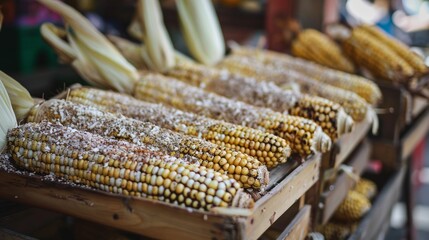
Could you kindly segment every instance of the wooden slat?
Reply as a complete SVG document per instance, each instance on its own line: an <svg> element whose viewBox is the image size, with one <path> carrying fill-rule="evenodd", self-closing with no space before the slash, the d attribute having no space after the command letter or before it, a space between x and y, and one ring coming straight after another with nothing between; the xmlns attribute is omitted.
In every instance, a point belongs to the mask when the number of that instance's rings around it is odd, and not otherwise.
<svg viewBox="0 0 429 240"><path fill-rule="evenodd" d="M413 100L412 116L412 118L414 118L421 114L427 107L428 109L428 100L425 99L420 97L415 97Z"/></svg>
<svg viewBox="0 0 429 240"><path fill-rule="evenodd" d="M9 200L51 210L131 232L155 238L212 239L256 239L281 215L315 183L318 179L320 155L315 155L294 170L256 203L254 208L249 210L240 210L237 215L198 211L179 207L156 201L145 199L140 199L112 194L95 190L73 187L69 185L56 182L43 181L42 177L16 174L0 171L0 197Z"/></svg>
<svg viewBox="0 0 429 240"><path fill-rule="evenodd" d="M296 216L293 220L287 227L280 235L277 239L278 240L301 240L306 239L310 223L310 219L311 207L310 205L305 205Z"/></svg>
<svg viewBox="0 0 429 240"><path fill-rule="evenodd" d="M334 185L326 192L322 193L321 202L324 207L320 210L319 219L320 224L324 224L328 221L339 205L344 199L349 191L355 184L354 180L349 176L345 173L341 173L338 177ZM367 164L369 160L370 153L371 147L368 141L364 141L360 147L354 152L349 161L347 165L353 167L353 173L360 176L362 172Z"/></svg>
<svg viewBox="0 0 429 240"><path fill-rule="evenodd" d="M331 151L323 155L322 160L323 158L322 167L323 169L336 168L341 165L366 136L367 136L372 124L368 114L364 121L357 123L354 130L350 133L344 135L335 142Z"/></svg>
<svg viewBox="0 0 429 240"><path fill-rule="evenodd" d="M371 209L364 218L359 225L356 231L350 236L349 240L368 239L377 239L377 236L381 236L385 233L381 230L387 231L385 224L390 222L390 216L394 205L398 200L401 192L401 188L402 184L405 174L405 167L404 167L394 175L391 180L387 182L379 194L377 198L373 204Z"/></svg>
<svg viewBox="0 0 429 240"><path fill-rule="evenodd" d="M429 108L427 108L421 115L419 118L417 118L402 136L397 143L389 141L381 140L373 140L373 151L372 156L374 159L381 160L386 167L396 169L403 165L402 164L411 154L420 142L426 135L429 131Z"/></svg>
<svg viewBox="0 0 429 240"><path fill-rule="evenodd" d="M407 158L414 150L419 143L426 135L429 130L429 109L426 109L424 115L417 119L418 120L412 124L414 124L411 129L408 130L406 134L402 137L401 144L402 148L401 155L401 159L403 160Z"/></svg>
<svg viewBox="0 0 429 240"><path fill-rule="evenodd" d="M247 218L242 218L238 219L242 227L241 228L240 238L249 239L256 239L271 225L307 191L319 178L320 155L316 154L311 160L308 160L298 167L281 182L255 204L255 208L251 216Z"/></svg>

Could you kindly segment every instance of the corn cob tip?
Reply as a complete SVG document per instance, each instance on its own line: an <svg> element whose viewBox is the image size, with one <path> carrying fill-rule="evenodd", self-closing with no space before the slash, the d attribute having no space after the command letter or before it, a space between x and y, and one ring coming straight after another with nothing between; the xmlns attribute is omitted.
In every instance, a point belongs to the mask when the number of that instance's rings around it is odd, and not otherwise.
<svg viewBox="0 0 429 240"><path fill-rule="evenodd" d="M337 127L338 131L337 132L339 138L342 134L351 132L353 130L354 126L354 122L352 118L352 117L345 113L346 112L342 109L341 108L338 112Z"/></svg>
<svg viewBox="0 0 429 240"><path fill-rule="evenodd" d="M329 136L324 133L320 127L319 127L315 130L314 135L314 140L311 147L312 151L317 152L322 152L322 153L326 152L330 150L332 145L332 142Z"/></svg>
<svg viewBox="0 0 429 240"><path fill-rule="evenodd" d="M246 208L252 208L254 205L254 201L250 194L247 193L243 191L244 190L240 188L237 192L233 199L231 207Z"/></svg>
<svg viewBox="0 0 429 240"><path fill-rule="evenodd" d="M376 111L371 107L369 107L368 112L369 119L372 123L372 134L376 135L378 131L379 125L379 120Z"/></svg>
<svg viewBox="0 0 429 240"><path fill-rule="evenodd" d="M258 173L258 179L261 183L261 185L260 192L264 191L265 186L269 183L269 172L266 166L264 164L257 169Z"/></svg>

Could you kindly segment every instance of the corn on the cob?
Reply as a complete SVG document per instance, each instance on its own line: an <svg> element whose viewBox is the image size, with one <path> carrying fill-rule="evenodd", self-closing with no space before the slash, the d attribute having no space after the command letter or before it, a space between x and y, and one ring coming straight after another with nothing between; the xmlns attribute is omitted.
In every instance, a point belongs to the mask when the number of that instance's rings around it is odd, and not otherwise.
<svg viewBox="0 0 429 240"><path fill-rule="evenodd" d="M344 223L340 222L329 222L317 228L317 231L323 234L325 240L340 240L347 239L348 236L355 231L357 224Z"/></svg>
<svg viewBox="0 0 429 240"><path fill-rule="evenodd" d="M35 122L48 121L61 124L100 135L126 141L140 145L151 145L155 147L155 150L164 152L181 157L186 156L194 157L200 162L202 166L224 173L240 182L246 188L261 189L269 182L268 172L266 168L257 160L245 154L196 138L187 136L165 129L159 127L150 123L140 121L123 117L122 115L117 115L100 111L94 108L62 100L57 100L53 99L36 106L32 109L28 117L28 121Z"/></svg>
<svg viewBox="0 0 429 240"><path fill-rule="evenodd" d="M406 81L412 78L415 73L413 68L390 48L382 42L375 38L370 34L360 28L356 28L352 30L350 37L343 41L343 47L345 54L351 58L356 63L367 69L376 77L380 77L384 79L402 82Z"/></svg>
<svg viewBox="0 0 429 240"><path fill-rule="evenodd" d="M253 48L243 47L235 47L233 50L233 55L238 55L253 59L266 66L270 66L274 69L284 69L297 71L315 80L331 85L348 90L357 94L366 100L369 104L375 104L382 99L381 92L377 85L368 79L355 75L332 69L327 68L317 64L308 61L283 54L270 51Z"/></svg>
<svg viewBox="0 0 429 240"><path fill-rule="evenodd" d="M343 54L340 47L333 41L325 35L317 30L311 29L306 29L299 34L297 39L293 42L292 47L292 51L293 55L315 62L328 67L342 71L351 73L355 72L355 70L352 62L349 61Z"/></svg>
<svg viewBox="0 0 429 240"><path fill-rule="evenodd" d="M305 156L317 151L326 152L330 147L331 141L327 135L323 133L322 129L312 121L304 118L286 115L263 108L259 108L206 92L199 88L188 85L178 80L166 77L159 74L149 73L145 73L137 84L135 89L134 96L145 101L158 102L186 111L192 112L212 118L217 119L224 120L229 122L267 131L283 138L287 140L291 147L292 151Z"/></svg>
<svg viewBox="0 0 429 240"><path fill-rule="evenodd" d="M230 206L251 207L252 201L248 194L244 193L236 181L223 174L187 162L170 156L148 150L142 147L127 142L108 139L89 133L47 122L39 123L27 123L9 131L8 138L8 148L17 165L28 170L43 174L53 174L73 182L93 187L104 191L158 200L192 208L208 210L213 207L226 207Z"/></svg>
<svg viewBox="0 0 429 240"><path fill-rule="evenodd" d="M360 179L356 184L356 185L353 190L361 194L366 197L366 198L371 199L376 195L377 191L377 187L375 183L367 179Z"/></svg>
<svg viewBox="0 0 429 240"><path fill-rule="evenodd" d="M348 114L356 121L361 121L365 118L367 110L367 104L364 99L361 98L352 92L328 85L311 78L301 72L291 69L274 68L270 65L267 65L255 58L247 56L236 55L232 55L227 57L221 62L219 66L227 69L233 72L252 77L260 81L266 81L273 82L282 87L291 83L296 83L300 85L300 91L307 94L319 96L340 104L346 112Z"/></svg>
<svg viewBox="0 0 429 240"><path fill-rule="evenodd" d="M397 40L393 38L388 36L375 26L365 25L361 25L363 26L357 27L365 31L388 47L392 50L408 63L415 71L418 75L427 74L429 70L424 61L421 57L411 51L408 46Z"/></svg>
<svg viewBox="0 0 429 240"><path fill-rule="evenodd" d="M364 214L368 212L371 207L371 204L367 198L361 194L355 191L351 190L347 195L345 199L339 206L335 212L332 216L333 220L340 221L350 222L359 220Z"/></svg>
<svg viewBox="0 0 429 240"><path fill-rule="evenodd" d="M279 112L286 112L292 115L308 118L314 121L321 126L325 133L329 135L333 140L345 133L350 132L353 126L353 121L344 111L339 105L328 100L306 96L290 91L285 91L271 83L261 81L259 82L252 78L248 78L237 74L233 74L226 70L219 70L207 67L197 64L178 62L175 67L165 74L179 79L192 85L199 86L208 91L216 93L220 95L256 106L270 108Z"/></svg>
<svg viewBox="0 0 429 240"><path fill-rule="evenodd" d="M237 150L254 157L270 168L285 162L290 155L291 149L285 140L277 136L262 131L204 117L156 104L141 101L127 95L90 88L73 89L68 93L67 100L78 103L95 107L101 110L122 114L127 117L155 124L162 127L189 135L202 138L213 143Z"/></svg>

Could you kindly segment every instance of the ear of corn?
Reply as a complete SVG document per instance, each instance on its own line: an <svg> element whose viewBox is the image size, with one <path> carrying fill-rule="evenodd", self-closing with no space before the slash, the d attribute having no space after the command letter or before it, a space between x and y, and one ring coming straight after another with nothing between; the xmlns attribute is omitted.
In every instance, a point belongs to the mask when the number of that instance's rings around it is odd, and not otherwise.
<svg viewBox="0 0 429 240"><path fill-rule="evenodd" d="M62 100L50 100L34 107L27 121L35 122L48 121L61 124L100 135L126 141L140 145L147 145L154 146L155 150L164 152L181 157L186 156L194 157L204 166L229 175L242 183L244 187L259 189L268 183L268 171L259 161L245 154L199 139L187 136L165 129L159 127L153 124L123 117L122 115L116 115L100 111L94 108L69 102Z"/></svg>
<svg viewBox="0 0 429 240"><path fill-rule="evenodd" d="M68 94L67 100L78 103L95 107L101 110L115 113L119 113L131 118L146 122L149 122L164 128L196 137L202 138L213 143L237 150L256 158L265 165L270 168L285 162L290 155L291 149L285 140L277 136L258 130L246 127L212 119L170 108L157 104L140 101L129 96L117 93L90 88L80 88L76 89L72 89Z"/></svg>
<svg viewBox="0 0 429 240"><path fill-rule="evenodd" d="M145 73L137 85L134 96L139 99L152 102L159 102L181 110L191 112L211 118L228 121L229 122L267 131L283 138L287 140L293 151L304 156L318 151L325 152L330 148L331 142L329 138L316 123L310 120L294 116L284 115L265 108L259 108L203 91L202 89L188 85L180 81L157 74L149 73Z"/></svg>
<svg viewBox="0 0 429 240"><path fill-rule="evenodd" d="M366 25L362 25L358 27L369 34L374 38L381 42L388 47L408 63L414 70L418 75L422 75L429 72L428 68L421 57L411 51L408 46L397 40L393 38L388 36L381 30L375 26Z"/></svg>
<svg viewBox="0 0 429 240"><path fill-rule="evenodd" d="M353 93L330 85L324 84L296 70L285 68L286 69L276 68L269 64L265 64L254 57L237 55L233 55L226 58L220 63L219 67L226 68L232 72L255 78L259 81L267 81L272 82L282 87L292 83L296 83L300 85L300 91L306 94L311 95L319 96L337 103L356 121L362 121L366 115L367 107L366 101Z"/></svg>
<svg viewBox="0 0 429 240"><path fill-rule="evenodd" d="M354 186L354 191L358 192L359 193L366 197L366 198L371 199L376 195L377 191L377 187L375 183L367 179L363 179L363 178L357 182L355 188Z"/></svg>
<svg viewBox="0 0 429 240"><path fill-rule="evenodd" d="M349 61L343 54L340 47L333 41L325 35L317 30L311 29L307 29L298 34L297 38L292 45L292 51L293 55L303 58L307 60L315 62L328 67L342 71L351 73L355 72L355 70L352 62Z"/></svg>
<svg viewBox="0 0 429 240"><path fill-rule="evenodd" d="M2 153L6 146L6 141L8 130L13 128L17 126L17 122L15 117L10 99L5 87L4 86L1 80L0 83L0 153Z"/></svg>
<svg viewBox="0 0 429 240"><path fill-rule="evenodd" d="M368 212L371 207L371 204L367 198L361 194L355 191L351 190L347 195L345 199L339 206L335 212L333 216L333 220L338 221L350 222L359 220L362 216Z"/></svg>
<svg viewBox="0 0 429 240"><path fill-rule="evenodd" d="M402 82L411 79L415 74L413 68L403 59L385 44L372 36L361 28L355 28L348 39L343 42L343 47L345 54L351 58L354 62L367 69L376 77L380 77L384 79Z"/></svg>
<svg viewBox="0 0 429 240"><path fill-rule="evenodd" d="M233 55L245 57L261 64L265 66L269 66L273 69L281 69L298 72L307 76L314 80L350 91L355 93L362 97L370 104L375 104L381 100L381 92L377 85L371 81L365 78L328 68L322 66L302 59L292 57L288 55L260 49L244 47L235 47L233 50Z"/></svg>
<svg viewBox="0 0 429 240"><path fill-rule="evenodd" d="M292 115L304 117L312 120L321 125L324 132L330 136L333 140L345 133L350 132L353 126L353 121L338 104L327 100L302 95L292 91L286 91L271 83L257 80L236 74L233 74L226 70L219 70L192 63L187 63L179 62L175 67L165 74L179 79L194 86L198 86L206 90L223 96L250 104L255 106L269 108L276 111L288 113ZM318 110L322 110L319 114Z"/></svg>
<svg viewBox="0 0 429 240"><path fill-rule="evenodd" d="M143 39L145 44L142 48L142 56L146 64L148 64L151 69L162 72L165 71L174 66L175 62L174 49L163 22L161 9L158 1L153 1L139 0L137 3L137 14L142 32Z"/></svg>
<svg viewBox="0 0 429 240"><path fill-rule="evenodd" d="M210 0L177 0L176 2L182 29L185 40L190 51L197 60L207 65L213 65L223 58L225 50L224 40L214 8Z"/></svg>
<svg viewBox="0 0 429 240"><path fill-rule="evenodd" d="M324 225L318 227L317 231L318 231L323 234L325 240L343 240L348 238L346 237L350 236L350 234L354 232L354 227L353 225L349 223L337 222L329 222Z"/></svg>
<svg viewBox="0 0 429 240"><path fill-rule="evenodd" d="M69 181L109 192L153 199L188 207L208 210L213 207L220 207L237 206L240 201L243 207L251 207L253 203L249 195L245 194L235 180L209 169L191 164L177 158L148 150L142 147L127 142L108 139L99 136L60 125L44 122L39 124L31 123L25 124L11 130L8 135L8 148L16 164L25 169L43 174L50 174L67 179Z"/></svg>

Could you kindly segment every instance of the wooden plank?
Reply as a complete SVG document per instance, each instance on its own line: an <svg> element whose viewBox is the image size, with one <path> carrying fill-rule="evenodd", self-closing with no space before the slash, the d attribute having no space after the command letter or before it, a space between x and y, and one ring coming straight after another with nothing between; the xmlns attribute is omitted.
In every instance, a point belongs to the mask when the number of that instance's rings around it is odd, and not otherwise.
<svg viewBox="0 0 429 240"><path fill-rule="evenodd" d="M241 223L240 234L240 238L245 239L256 239L267 229L302 196L306 193L306 192L319 178L320 154L316 154L312 159L308 160L298 167L281 182L256 203L252 215L247 218L243 218L237 219Z"/></svg>
<svg viewBox="0 0 429 240"><path fill-rule="evenodd" d="M400 155L401 146L398 145L400 144L394 144L390 142L381 140L372 140L371 143L373 147L372 150L371 158L374 160L378 160L382 162L385 167L392 169L396 169L401 165L399 160L398 159Z"/></svg>
<svg viewBox="0 0 429 240"><path fill-rule="evenodd" d="M413 119L415 118L419 115L429 106L428 104L428 100L425 99L421 97L416 97L414 98L413 99L412 117Z"/></svg>
<svg viewBox="0 0 429 240"><path fill-rule="evenodd" d="M117 195L95 190L76 187L63 183L47 181L41 176L20 174L0 171L0 197L5 199L55 211L83 219L154 238L219 239L256 239L280 216L302 196L318 180L320 157L319 153L297 167L284 179L272 188L273 189L256 202L253 209L241 209L234 214L230 210L219 212L206 212L184 208L152 200Z"/></svg>
<svg viewBox="0 0 429 240"><path fill-rule="evenodd" d="M367 135L371 127L371 122L365 121L361 122L356 127L352 134L345 135L338 143L340 148L339 153L336 157L334 168L336 168L341 165L359 144Z"/></svg>
<svg viewBox="0 0 429 240"><path fill-rule="evenodd" d="M426 109L426 110L423 115L414 122L413 125L402 138L401 144L402 148L401 155L401 160L403 160L409 157L421 140L424 138L429 130L429 109Z"/></svg>
<svg viewBox="0 0 429 240"><path fill-rule="evenodd" d="M296 216L283 232L280 235L277 239L280 240L284 239L287 240L301 240L306 239L310 223L310 219L311 207L310 205L305 205Z"/></svg>
<svg viewBox="0 0 429 240"><path fill-rule="evenodd" d="M44 181L40 178L2 172L0 174L0 194L2 198L27 204L42 208L48 209L109 226L156 238L169 238L173 236L180 238L196 239L201 238L226 238L237 235L237 230L233 223L233 219L229 217L223 218L219 215L196 211L192 211L158 202L116 195L88 189L77 188L62 184Z"/></svg>
<svg viewBox="0 0 429 240"><path fill-rule="evenodd" d="M350 133L344 135L339 138L333 145L332 150L324 154L322 158L323 162L322 163L322 169L334 168L338 168L347 158L366 136L367 136L372 124L369 114L368 114L364 121L357 123L354 130Z"/></svg>
<svg viewBox="0 0 429 240"><path fill-rule="evenodd" d="M401 192L401 188L405 174L405 167L402 167L401 170L394 174L390 181L385 185L379 194L377 198L373 204L371 209L363 219L359 225L356 231L350 236L349 240L368 239L377 239L375 237L383 234L381 230L385 224L390 222L390 216L394 205L398 200Z"/></svg>
<svg viewBox="0 0 429 240"><path fill-rule="evenodd" d="M319 223L324 224L328 221L339 205L344 199L349 191L355 184L354 180L349 176L345 173L341 173L338 177L334 185L330 186L328 190L322 194L321 198L322 208L319 215ZM371 146L368 141L364 141L360 147L356 150L350 158L350 160L347 165L353 167L353 173L360 176L365 167L368 163L371 149Z"/></svg>
<svg viewBox="0 0 429 240"><path fill-rule="evenodd" d="M375 137L376 139L393 141L394 142L399 140L401 128L403 127L405 119L407 105L406 104L405 90L403 88L394 86L390 83L386 82L377 82L378 86L379 86L383 96L383 99L378 108L388 110L392 110L382 114L378 114L380 127L378 133Z"/></svg>

